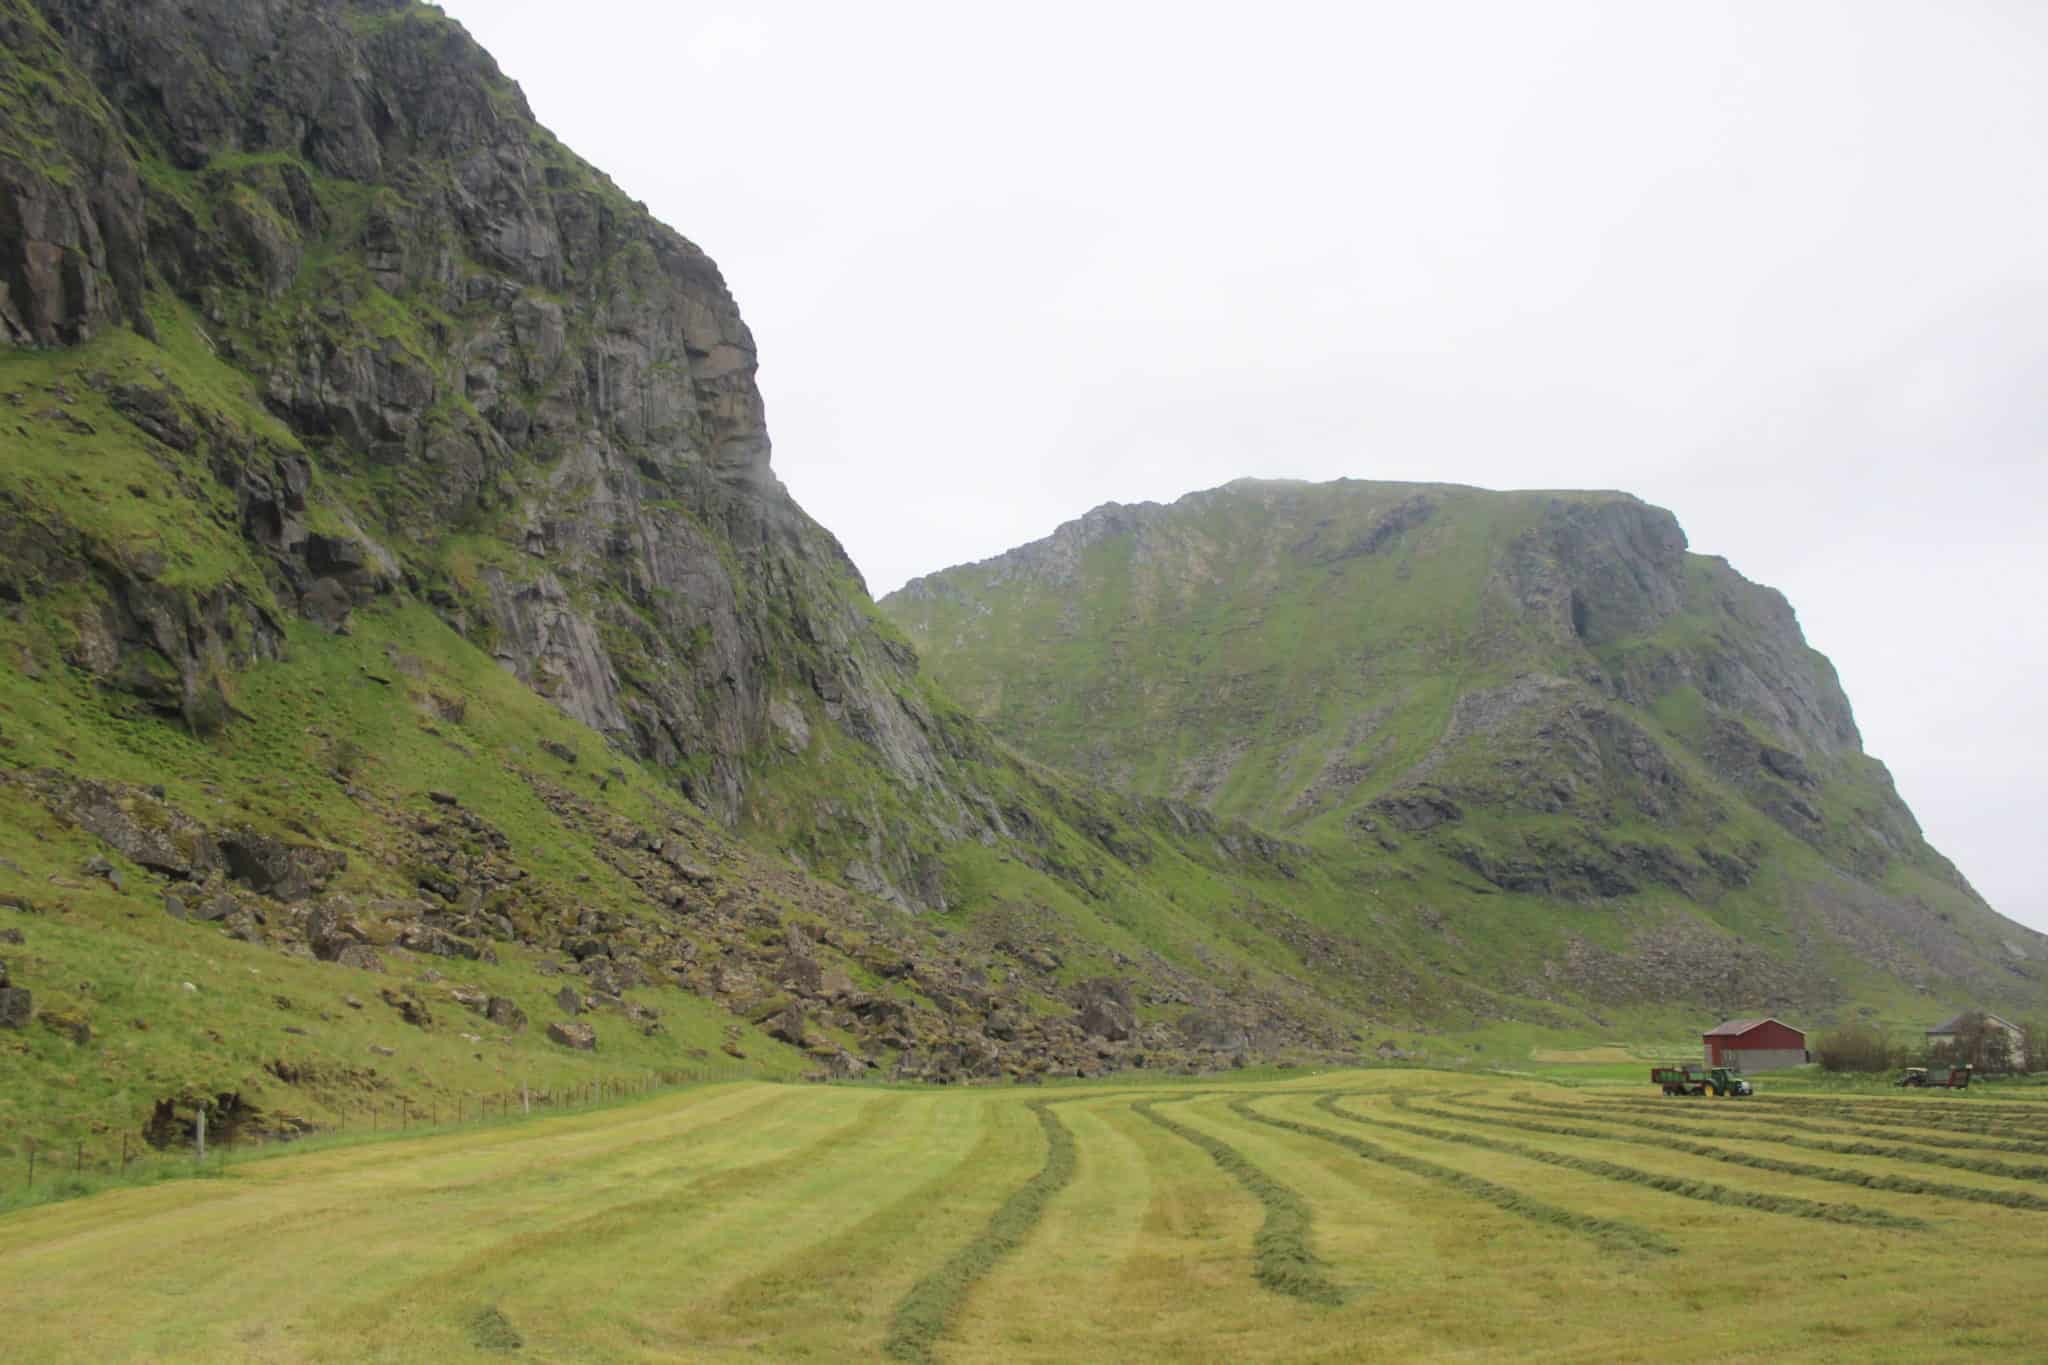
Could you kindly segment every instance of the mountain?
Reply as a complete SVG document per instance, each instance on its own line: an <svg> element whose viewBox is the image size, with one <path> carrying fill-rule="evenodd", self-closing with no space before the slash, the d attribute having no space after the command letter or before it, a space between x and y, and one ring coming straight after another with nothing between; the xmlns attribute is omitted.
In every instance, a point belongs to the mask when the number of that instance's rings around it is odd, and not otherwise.
<svg viewBox="0 0 2048 1365"><path fill-rule="evenodd" d="M1606 950L1567 947L1554 971L1600 997L1661 990L1678 997L1807 1010L1849 1010L1898 998L1897 988L2038 1004L2048 940L1996 914L1924 837L1881 763L1864 752L1849 703L1829 662L1806 644L1790 604L1715 558L1692 554L1674 516L1619 493L1493 491L1348 480L1324 485L1246 480L1163 505L1105 506L999 558L919 578L883 601L944 687L1000 736L1044 761L1128 790L1185 800L1299 842L1377 884L1410 888L1451 920L1498 917L1494 902L1519 905L1525 947L1540 952L1550 926L1597 908L1625 928Z"/></svg>
<svg viewBox="0 0 2048 1365"><path fill-rule="evenodd" d="M1903 1014L1918 980L1953 1009L2031 989L2042 945L1991 916L1923 845L1816 680L1799 732L1735 778L1717 768L1740 680L1706 679L1656 727L1564 663L1532 673L1558 618L1619 641L1645 608L1602 574L1594 524L1534 543L1458 629L1420 598L1326 706L1351 740L1325 754L1287 679L1195 655L1145 686L1236 676L1237 694L1189 695L1169 771L1114 734L1061 747L1018 728L971 675L958 680L999 734L950 697L957 658L933 640L937 679L837 545L775 479L752 337L712 260L551 137L495 62L437 7L404 0L0 0L0 656L0 1051L26 1060L0 1094L0 1149L140 1126L160 1139L202 1108L217 1122L285 1134L532 1085L739 1065L778 1075L1021 1078L1438 1048L1450 1028L1525 1049L1527 1033L1689 1026L1689 1010L1793 1000L1847 1010L1855 986L1888 983ZM1410 492L1297 556L1329 574L1437 576L1405 550L1439 535L1482 577L1497 546L1453 536L1459 494ZM1099 525L1068 537L1073 640L1120 614L1095 561L1136 543ZM1643 653L1629 686L1666 689L1658 668L1707 667L1674 614L1668 664ZM1661 790L1668 806L1615 822L1587 804ZM1552 774L1556 725L1578 726L1580 766ZM1284 783L1228 756L1232 744L1296 765ZM1833 896L1802 919L1776 903L1795 887ZM1794 662L1759 645L1761 697ZM1669 780L1609 772L1617 745ZM1856 952L1829 946L1867 920L1885 930ZM1118 719L1113 687L1090 697L1098 720Z"/></svg>
<svg viewBox="0 0 2048 1365"><path fill-rule="evenodd" d="M1355 971L1303 956L1297 912L1220 922L1218 907L1274 907L1282 889L1330 906L1342 893L1301 851L1187 805L1111 793L1018 758L936 690L835 541L774 478L752 337L711 259L552 138L496 63L436 6L393 0L0 0L0 654L0 1041L34 1063L0 1098L0 1127L125 1125L160 1102L330 1123L402 1093L449 1096L591 1068L674 1069L728 1053L770 1070L927 1077L1030 1076L1346 1047L1373 994L1408 1022L1439 1001L1397 948ZM595 1019L596 1053L570 1056L539 1025Z"/></svg>

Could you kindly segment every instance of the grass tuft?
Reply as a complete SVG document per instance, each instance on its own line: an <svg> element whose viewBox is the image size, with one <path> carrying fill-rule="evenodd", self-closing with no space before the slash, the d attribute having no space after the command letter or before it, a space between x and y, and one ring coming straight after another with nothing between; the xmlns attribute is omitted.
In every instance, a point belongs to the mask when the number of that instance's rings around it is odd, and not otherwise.
<svg viewBox="0 0 2048 1365"><path fill-rule="evenodd" d="M470 1338L478 1348L486 1351L511 1352L520 1350L524 1344L524 1338L496 1305L489 1305L478 1311L470 1321Z"/></svg>

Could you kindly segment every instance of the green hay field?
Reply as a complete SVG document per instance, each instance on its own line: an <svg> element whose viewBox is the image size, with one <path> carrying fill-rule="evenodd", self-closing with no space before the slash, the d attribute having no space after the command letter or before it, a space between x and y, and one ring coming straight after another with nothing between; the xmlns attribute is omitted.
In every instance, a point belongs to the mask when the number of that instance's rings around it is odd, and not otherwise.
<svg viewBox="0 0 2048 1365"><path fill-rule="evenodd" d="M2048 1279L2048 1177L2025 1160L1953 1164L1958 1119L1974 1141L2048 1142L2048 1102L1941 1096L1661 1101L1646 1086L1572 1087L1426 1071L1375 1071L1136 1085L920 1090L743 1083L704 1086L633 1104L231 1164L215 1178L157 1183L0 1215L0 1309L9 1360L1117 1360L1969 1360L2029 1358L2044 1340L2040 1288Z"/></svg>

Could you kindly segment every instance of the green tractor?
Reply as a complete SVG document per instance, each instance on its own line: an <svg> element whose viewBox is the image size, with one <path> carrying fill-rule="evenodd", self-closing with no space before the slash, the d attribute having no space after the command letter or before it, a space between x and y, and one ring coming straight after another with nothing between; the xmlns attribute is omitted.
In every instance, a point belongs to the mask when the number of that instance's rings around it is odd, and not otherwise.
<svg viewBox="0 0 2048 1365"><path fill-rule="evenodd" d="M1726 1067L1701 1068L1689 1065L1661 1066L1652 1069L1651 1082L1660 1086L1665 1095L1697 1096L1711 1094L1717 1097L1742 1097L1752 1095L1754 1091L1750 1083Z"/></svg>

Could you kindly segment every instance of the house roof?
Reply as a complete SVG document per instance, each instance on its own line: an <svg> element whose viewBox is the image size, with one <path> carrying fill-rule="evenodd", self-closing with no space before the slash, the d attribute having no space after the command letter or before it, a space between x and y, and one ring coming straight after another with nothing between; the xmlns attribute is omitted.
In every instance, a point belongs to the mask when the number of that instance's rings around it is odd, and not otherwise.
<svg viewBox="0 0 2048 1365"><path fill-rule="evenodd" d="M1971 1014L1980 1011L1964 1011L1935 1027L1927 1030L1928 1036L1951 1035L1959 1031L1964 1020ZM2010 1031L2017 1031L2016 1026L1996 1015L1983 1013L1987 1022L1996 1024Z"/></svg>
<svg viewBox="0 0 2048 1365"><path fill-rule="evenodd" d="M1747 1019L1734 1019L1726 1021L1703 1034L1705 1038L1718 1037L1734 1037L1746 1034L1766 1023L1777 1023L1781 1026L1802 1034L1804 1032L1771 1017Z"/></svg>

